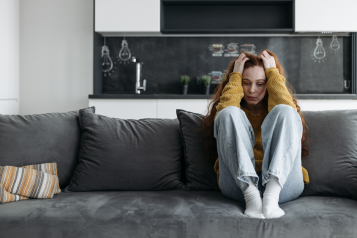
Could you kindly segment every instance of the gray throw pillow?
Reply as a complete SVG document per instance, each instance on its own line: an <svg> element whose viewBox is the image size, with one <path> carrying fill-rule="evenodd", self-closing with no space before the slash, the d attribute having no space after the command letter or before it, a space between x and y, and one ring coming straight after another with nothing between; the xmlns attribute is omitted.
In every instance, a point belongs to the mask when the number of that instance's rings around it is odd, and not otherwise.
<svg viewBox="0 0 357 238"><path fill-rule="evenodd" d="M326 111L307 111L303 112L307 120L307 124L309 128L308 136L310 140L308 144L309 151L309 155L302 158L302 166L308 171L310 183L306 185L304 190L301 196L323 195L343 197L357 199L357 110L330 110Z"/></svg>
<svg viewBox="0 0 357 238"><path fill-rule="evenodd" d="M82 131L82 135L80 143L79 161L70 184L65 190L77 192L82 191L117 190L181 190L185 189L185 184L180 181L181 175L181 168L182 148L180 137L179 123L177 119L164 119L148 118L136 120L137 119L126 119L112 118L102 115L95 114L88 110L80 110L80 124Z"/></svg>
<svg viewBox="0 0 357 238"><path fill-rule="evenodd" d="M69 183L78 161L79 142L81 134L81 130L79 126L78 117L78 110L61 113L52 113L28 115L0 115L0 166L15 166L20 167L26 165L56 162L60 187L65 188ZM94 113L94 107L87 109Z"/></svg>
<svg viewBox="0 0 357 238"><path fill-rule="evenodd" d="M214 161L207 161L205 158L205 141L201 141L202 132L200 128L201 123L203 115L197 113L186 111L181 109L177 109L176 113L180 123L181 136L182 138L184 149L184 155L186 163L186 178L187 182L186 184L187 190L219 190L217 180L217 176L214 170Z"/></svg>

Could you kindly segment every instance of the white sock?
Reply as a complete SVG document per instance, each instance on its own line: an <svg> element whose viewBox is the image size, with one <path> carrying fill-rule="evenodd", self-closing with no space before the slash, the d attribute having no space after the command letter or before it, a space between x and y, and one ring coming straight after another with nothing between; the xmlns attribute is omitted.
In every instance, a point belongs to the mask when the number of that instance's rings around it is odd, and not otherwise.
<svg viewBox="0 0 357 238"><path fill-rule="evenodd" d="M263 195L263 212L265 217L268 218L277 218L282 216L286 213L279 207L278 200L279 202L279 195L282 188L279 183L277 177L273 175L272 174L270 179L266 184L266 188Z"/></svg>
<svg viewBox="0 0 357 238"><path fill-rule="evenodd" d="M249 184L249 185L248 189L244 192L243 193L246 204L246 209L244 213L246 215L251 217L264 219L263 208L262 200L260 196L260 193L258 189L254 184L252 181L251 177L248 176Z"/></svg>

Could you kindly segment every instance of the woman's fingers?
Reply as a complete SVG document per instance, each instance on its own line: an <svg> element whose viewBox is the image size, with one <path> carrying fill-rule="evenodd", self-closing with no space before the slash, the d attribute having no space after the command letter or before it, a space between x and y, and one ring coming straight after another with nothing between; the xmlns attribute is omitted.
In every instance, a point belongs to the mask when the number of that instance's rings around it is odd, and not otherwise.
<svg viewBox="0 0 357 238"><path fill-rule="evenodd" d="M270 55L270 53L269 55L267 51L263 51L265 57L268 58L272 58L274 57Z"/></svg>
<svg viewBox="0 0 357 238"><path fill-rule="evenodd" d="M265 55L261 54L263 55L260 55L260 59L264 60L263 61L263 63L266 59Z"/></svg>

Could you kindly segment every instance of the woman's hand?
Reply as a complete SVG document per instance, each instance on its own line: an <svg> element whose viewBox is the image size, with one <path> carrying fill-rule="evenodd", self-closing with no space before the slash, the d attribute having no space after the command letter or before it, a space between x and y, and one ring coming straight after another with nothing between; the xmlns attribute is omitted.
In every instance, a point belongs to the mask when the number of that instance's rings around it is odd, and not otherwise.
<svg viewBox="0 0 357 238"><path fill-rule="evenodd" d="M274 57L268 54L268 52L264 50L258 58L262 60L264 65L265 70L266 69L274 67L276 67L276 63Z"/></svg>
<svg viewBox="0 0 357 238"><path fill-rule="evenodd" d="M235 59L235 63L234 67L233 72L239 72L241 74L243 73L244 65L247 60L249 60L249 58L243 53L241 53L237 59L236 61Z"/></svg>

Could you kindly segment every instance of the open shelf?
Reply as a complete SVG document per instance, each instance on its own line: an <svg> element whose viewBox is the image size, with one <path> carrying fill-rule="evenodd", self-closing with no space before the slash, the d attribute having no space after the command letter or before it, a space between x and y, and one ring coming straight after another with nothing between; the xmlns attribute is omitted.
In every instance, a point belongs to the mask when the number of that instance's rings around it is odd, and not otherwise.
<svg viewBox="0 0 357 238"><path fill-rule="evenodd" d="M266 1L257 1L253 0L247 1L234 0L228 1L207 0L203 1L194 0L190 1L170 0L161 0L161 32L165 34L176 33L254 33L294 33L294 0Z"/></svg>

